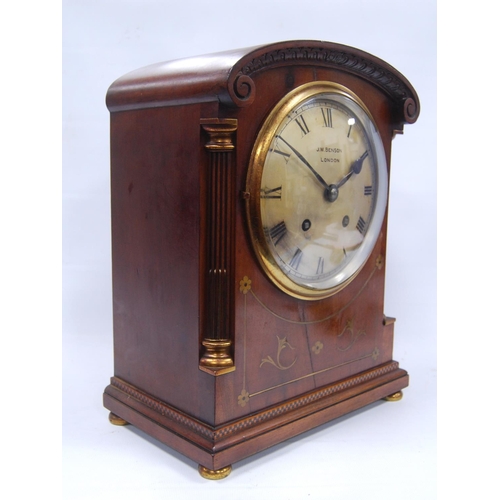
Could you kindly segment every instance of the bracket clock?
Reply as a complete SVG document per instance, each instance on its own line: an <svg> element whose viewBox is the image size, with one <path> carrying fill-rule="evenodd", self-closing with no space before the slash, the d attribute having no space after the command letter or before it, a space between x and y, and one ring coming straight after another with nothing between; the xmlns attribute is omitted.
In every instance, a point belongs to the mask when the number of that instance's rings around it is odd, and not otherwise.
<svg viewBox="0 0 500 500"><path fill-rule="evenodd" d="M290 41L157 64L129 73L112 84L106 96L111 116L111 174L114 352L114 375L103 393L112 424L131 424L197 462L202 476L213 479L225 477L237 461L323 423L381 399L400 400L409 376L392 358L394 319L384 315L384 284L391 139L419 117L419 100L410 82L390 65L363 51L343 45L317 41Z"/></svg>

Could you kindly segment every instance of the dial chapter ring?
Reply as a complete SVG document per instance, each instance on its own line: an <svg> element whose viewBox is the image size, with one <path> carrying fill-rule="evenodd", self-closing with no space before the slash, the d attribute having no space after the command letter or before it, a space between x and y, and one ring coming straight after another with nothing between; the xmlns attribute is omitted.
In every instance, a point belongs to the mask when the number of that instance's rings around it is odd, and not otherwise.
<svg viewBox="0 0 500 500"><path fill-rule="evenodd" d="M269 114L260 130L251 155L247 177L246 191L247 217L252 243L258 260L265 274L276 286L289 295L306 300L319 300L330 296L340 291L356 277L368 259L378 238L385 215L387 202L387 165L383 146L373 119L368 109L356 95L343 86L330 82L311 82L295 89L284 97ZM378 187L375 198L374 218L367 224L366 243L362 243L363 250L346 269L340 269L337 274L322 281L310 284L295 278L288 272L286 264L277 256L270 243L269 229L264 227L261 203L262 179L268 153L279 129L286 119L290 120L290 114L301 106L309 99L325 95L332 96L350 104L358 115L362 115L366 124L366 128L370 128L369 135L375 158ZM322 187L325 199L332 204L336 203L339 188L332 183L326 190ZM305 170L310 169L315 174L314 168L299 154L297 156L302 163ZM347 177L358 175L361 167L353 162L352 171ZM294 255L290 261L296 265L299 261L298 256ZM330 189L332 193L329 198L325 192ZM324 180L317 174L318 181Z"/></svg>

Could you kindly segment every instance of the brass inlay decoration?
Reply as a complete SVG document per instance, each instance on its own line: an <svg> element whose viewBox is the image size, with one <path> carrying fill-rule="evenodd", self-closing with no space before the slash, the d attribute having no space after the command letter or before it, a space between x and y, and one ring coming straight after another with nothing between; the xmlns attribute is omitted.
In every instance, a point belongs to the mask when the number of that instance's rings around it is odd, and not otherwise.
<svg viewBox="0 0 500 500"><path fill-rule="evenodd" d="M280 356L283 349L287 348L294 349L287 340L287 338L285 337L281 339L277 336L278 342L278 348L276 357L276 361L269 355L261 361L260 367L262 367L264 363L269 363L281 370L287 370L292 367L295 363L298 357L295 357L292 363L287 366L282 365L280 361Z"/></svg>
<svg viewBox="0 0 500 500"><path fill-rule="evenodd" d="M240 282L240 290L243 294L247 294L251 289L251 285L252 281L247 277L249 276L244 276L244 277Z"/></svg>
<svg viewBox="0 0 500 500"><path fill-rule="evenodd" d="M243 315L244 319L243 326L243 388L238 398L238 403L242 408L248 403L249 399L249 394L246 388L246 350L247 328L247 295L251 288L251 280L247 277L249 276L245 276L240 282L240 291L244 297L244 308Z"/></svg>
<svg viewBox="0 0 500 500"><path fill-rule="evenodd" d="M366 335L366 332L362 330L354 331L353 326L353 319L347 321L345 328L336 336L339 338L343 337L347 332L346 338L348 338L348 345L342 348L338 346L337 347L338 350L344 352L350 349L358 339L361 335Z"/></svg>
<svg viewBox="0 0 500 500"><path fill-rule="evenodd" d="M399 364L393 360L392 362L359 375L359 376L327 386L316 391L303 396L277 408L273 408L261 412L248 418L244 422L240 422L222 428L215 432L215 436L218 438L229 435L238 430L249 428L257 424L264 422L277 416L307 405L313 402L329 396L354 386L368 381L399 369ZM247 397L251 396L247 392ZM248 400L241 406L245 405Z"/></svg>
<svg viewBox="0 0 500 500"><path fill-rule="evenodd" d="M248 403L249 399L249 393L244 389L243 389L238 397L238 404L243 407Z"/></svg>
<svg viewBox="0 0 500 500"><path fill-rule="evenodd" d="M336 311L321 319L309 321L302 321L289 319L275 312L262 302L252 289L250 285L252 281L245 277L240 283L240 291L246 294L246 293L250 292L253 297L259 304L262 307L268 312L279 319L292 324L307 325L316 324L328 321L339 315L349 307L362 293L377 270L381 269L383 265L383 257L379 256L376 261L376 263L370 274L356 294L342 307ZM246 283L245 279L248 280L249 285L245 285L244 291L242 288L242 282Z"/></svg>
<svg viewBox="0 0 500 500"><path fill-rule="evenodd" d="M328 367L314 372L309 373L305 375L282 383L256 392L248 395L249 398L265 393L283 386L291 384L314 376L336 369L364 359L370 358L370 357L374 359L375 353L378 357L378 350L376 347L373 351L366 355L360 357L356 359L351 360Z"/></svg>
<svg viewBox="0 0 500 500"><path fill-rule="evenodd" d="M260 300L252 288L252 281L246 274L239 282L239 289L244 298L243 323L243 387L241 392L238 396L238 405L244 407L249 402L250 398L299 381L333 370L361 360L371 358L376 361L381 351L376 346L372 351L358 358L324 368L267 388L251 393L247 390L246 381L246 349L247 327L247 299L249 295L271 315L288 323L299 325L307 325L316 324L331 320L346 310L362 293L377 270L382 269L384 262L383 256L379 255L371 272L359 290L345 305L322 319L310 321L301 321L289 319L273 311ZM343 329L336 337L347 339L347 344L341 347L337 346L338 351L344 352L350 349L361 337L366 335L366 331L354 329L354 319L348 319ZM267 363L282 371L288 370L295 364L297 357L289 365L282 365L280 358L281 352L286 348L294 349L286 337L281 338L277 336L278 346L275 358L269 355L261 360L260 367ZM320 340L310 347L311 354L319 355L325 346Z"/></svg>
<svg viewBox="0 0 500 500"><path fill-rule="evenodd" d="M316 355L320 354L320 353L324 346L322 342L318 341L317 341L312 348L312 350Z"/></svg>

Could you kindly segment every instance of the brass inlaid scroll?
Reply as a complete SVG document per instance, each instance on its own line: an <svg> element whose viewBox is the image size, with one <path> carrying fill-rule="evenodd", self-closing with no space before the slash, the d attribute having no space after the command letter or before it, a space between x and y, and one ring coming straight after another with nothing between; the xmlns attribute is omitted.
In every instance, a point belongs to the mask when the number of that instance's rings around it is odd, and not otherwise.
<svg viewBox="0 0 500 500"><path fill-rule="evenodd" d="M237 404L242 407L246 406L252 398L287 385L292 384L328 372L336 370L352 363L371 358L375 363L381 353L378 347L368 348L364 354L358 355L349 360L338 362L333 362L324 368L300 375L278 384L263 388L254 392L250 392L247 386L246 373L247 353L246 349L247 329L247 299L254 300L271 315L287 323L299 325L310 325L325 322L341 315L353 302L359 298L366 289L368 284L376 272L383 268L384 262L382 254L376 258L374 267L359 290L346 304L322 318L310 321L298 320L285 317L272 310L259 298L252 286L252 279L245 275L239 282L239 291L244 297L243 308L243 386L241 391L237 396ZM366 337L366 332L356 327L354 318L349 318L340 332L335 336L342 341L336 347L338 351L346 352L350 350L355 343ZM261 360L260 367L273 365L271 366L282 371L286 371L294 366L297 358L285 365L280 361L280 355L283 350L294 350L293 345L288 341L287 337L281 338L277 336L278 345L275 356L269 355ZM323 342L318 340L310 346L310 352L316 356L320 356L324 347ZM397 363L391 367L397 370ZM338 387L343 387L340 381Z"/></svg>

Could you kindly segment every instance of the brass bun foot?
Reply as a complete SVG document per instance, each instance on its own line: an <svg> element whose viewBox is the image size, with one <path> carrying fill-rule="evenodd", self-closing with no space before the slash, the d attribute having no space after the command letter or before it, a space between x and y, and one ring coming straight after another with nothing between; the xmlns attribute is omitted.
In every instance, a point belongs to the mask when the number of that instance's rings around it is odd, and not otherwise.
<svg viewBox="0 0 500 500"><path fill-rule="evenodd" d="M230 465L221 469L216 470L212 470L205 467L199 464L198 469L200 474L203 478L211 480L219 480L224 478L228 476L232 470L232 466Z"/></svg>
<svg viewBox="0 0 500 500"><path fill-rule="evenodd" d="M395 393L384 398L386 400L392 402L400 401L403 397L403 392L401 391L399 391Z"/></svg>
<svg viewBox="0 0 500 500"><path fill-rule="evenodd" d="M110 412L108 417L110 422L114 425L122 426L127 425L128 425L128 422L111 412Z"/></svg>

